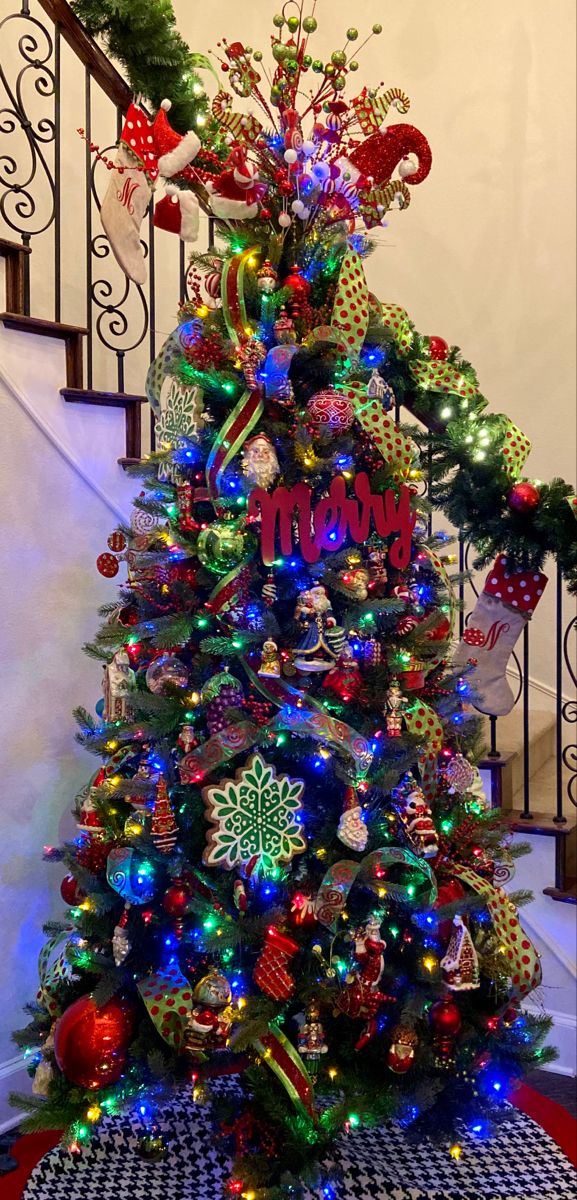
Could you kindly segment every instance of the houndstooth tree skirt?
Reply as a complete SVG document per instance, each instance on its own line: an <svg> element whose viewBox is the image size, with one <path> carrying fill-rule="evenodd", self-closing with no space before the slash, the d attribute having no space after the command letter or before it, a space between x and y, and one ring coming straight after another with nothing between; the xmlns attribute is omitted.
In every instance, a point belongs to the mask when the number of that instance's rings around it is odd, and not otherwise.
<svg viewBox="0 0 577 1200"><path fill-rule="evenodd" d="M463 1157L455 1163L443 1148L409 1142L401 1129L391 1123L377 1130L360 1130L339 1140L333 1156L342 1173L342 1183L335 1189L338 1200L564 1200L575 1200L577 1193L577 1173L551 1138L534 1121L512 1109L510 1118L491 1141L481 1142L471 1136L462 1136ZM229 1174L229 1165L223 1143L214 1132L207 1109L176 1099L162 1109L158 1123L168 1145L167 1158L157 1163L142 1161L136 1150L143 1129L135 1120L117 1118L105 1118L80 1160L55 1147L38 1163L27 1184L22 1200L222 1200ZM317 1200L320 1193L310 1193L306 1199Z"/></svg>

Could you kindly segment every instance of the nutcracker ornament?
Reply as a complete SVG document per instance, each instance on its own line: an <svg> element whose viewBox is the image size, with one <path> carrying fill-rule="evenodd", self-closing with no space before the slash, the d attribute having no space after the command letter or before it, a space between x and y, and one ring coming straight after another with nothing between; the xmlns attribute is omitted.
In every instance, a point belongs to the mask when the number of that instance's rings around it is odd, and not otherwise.
<svg viewBox="0 0 577 1200"><path fill-rule="evenodd" d="M446 953L440 962L446 986L452 991L464 991L476 989L480 986L479 964L477 955L471 935L460 915L456 914L453 920L453 930Z"/></svg>
<svg viewBox="0 0 577 1200"><path fill-rule="evenodd" d="M135 674L130 665L130 661L127 651L119 650L114 655L110 664L104 667L103 687L104 703L103 717L105 721L109 722L129 720L131 715L129 700L129 694L135 683Z"/></svg>
<svg viewBox="0 0 577 1200"><path fill-rule="evenodd" d="M400 1024L391 1031L391 1043L387 1056L387 1066L397 1074L405 1074L414 1063L416 1046L418 1045L418 1037L411 1027Z"/></svg>
<svg viewBox="0 0 577 1200"><path fill-rule="evenodd" d="M392 738L400 737L402 733L404 714L408 706L408 702L401 690L400 685L397 679L393 679L388 688L386 694L386 706L385 715L387 736Z"/></svg>
<svg viewBox="0 0 577 1200"><path fill-rule="evenodd" d="M306 1018L299 1031L298 1040L298 1049L301 1056L306 1059L310 1076L314 1079L318 1072L318 1065L322 1056L328 1052L328 1046L325 1041L325 1035L323 1027L320 1021L320 1009L318 1003L312 1000L307 1009Z"/></svg>
<svg viewBox="0 0 577 1200"><path fill-rule="evenodd" d="M316 585L299 595L295 612L295 620L305 628L306 632L298 645L295 653L294 664L297 669L304 672L317 672L329 670L336 661L343 646L345 638L344 632L337 624L333 614L331 603L324 586Z"/></svg>
<svg viewBox="0 0 577 1200"><path fill-rule="evenodd" d="M388 580L388 575L385 563L385 554L381 549L376 548L369 550L368 562L369 578L369 582L368 586L372 596L375 598L381 598L385 593Z"/></svg>
<svg viewBox="0 0 577 1200"><path fill-rule="evenodd" d="M410 776L400 787L394 790L393 795L394 802L407 838L411 845L418 855L425 858L434 858L439 852L438 836L434 825L430 808L421 789Z"/></svg>
<svg viewBox="0 0 577 1200"><path fill-rule="evenodd" d="M196 984L193 993L193 1007L187 1017L187 1027L185 1035L185 1047L193 1059L203 1061L206 1057L206 1051L224 1049L227 1043L233 1018L231 1003L232 994L229 982L223 974L213 969Z"/></svg>

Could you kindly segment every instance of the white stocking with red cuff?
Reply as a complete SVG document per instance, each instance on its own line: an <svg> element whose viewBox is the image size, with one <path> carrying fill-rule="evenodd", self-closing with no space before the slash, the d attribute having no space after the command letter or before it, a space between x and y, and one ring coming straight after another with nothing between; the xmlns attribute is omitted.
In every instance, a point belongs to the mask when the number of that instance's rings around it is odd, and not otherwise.
<svg viewBox="0 0 577 1200"><path fill-rule="evenodd" d="M519 637L533 614L547 582L547 577L539 571L509 569L506 555L499 555L488 575L453 661L457 668L473 661L474 669L469 678L476 695L475 706L479 711L496 717L506 715L514 707L514 696L506 677L507 665Z"/></svg>
<svg viewBox="0 0 577 1200"><path fill-rule="evenodd" d="M101 209L101 222L117 261L126 275L140 286L146 282L147 274L143 248L140 238L140 229L152 194L152 190L145 171L138 168L135 158L121 140L118 151L115 166Z"/></svg>

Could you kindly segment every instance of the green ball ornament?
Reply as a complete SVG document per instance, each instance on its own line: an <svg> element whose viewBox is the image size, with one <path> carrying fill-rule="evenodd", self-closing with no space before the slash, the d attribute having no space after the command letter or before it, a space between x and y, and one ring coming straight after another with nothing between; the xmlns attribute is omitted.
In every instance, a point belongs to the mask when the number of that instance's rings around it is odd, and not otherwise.
<svg viewBox="0 0 577 1200"><path fill-rule="evenodd" d="M382 32L382 24L378 23L374 23L376 24L373 24L372 29L373 34L378 35Z"/></svg>
<svg viewBox="0 0 577 1200"><path fill-rule="evenodd" d="M339 75L333 82L333 86L336 91L341 91L345 89L346 83L346 79L343 75Z"/></svg>
<svg viewBox="0 0 577 1200"><path fill-rule="evenodd" d="M338 67L344 66L346 63L346 55L344 51L334 50L331 55L331 62Z"/></svg>
<svg viewBox="0 0 577 1200"><path fill-rule="evenodd" d="M284 16L281 14L277 14L273 16L273 25L278 28L282 28L284 24Z"/></svg>
<svg viewBox="0 0 577 1200"><path fill-rule="evenodd" d="M277 83L276 85L272 85L270 93L270 101L272 105L276 107L280 104L282 97L282 92Z"/></svg>
<svg viewBox="0 0 577 1200"><path fill-rule="evenodd" d="M312 70L317 73L321 73L323 70L323 64L321 60L315 59L312 63Z"/></svg>
<svg viewBox="0 0 577 1200"><path fill-rule="evenodd" d="M294 74L298 69L298 62L293 59L287 59L284 65L286 71L290 74Z"/></svg>
<svg viewBox="0 0 577 1200"><path fill-rule="evenodd" d="M234 522L216 521L200 533L197 545L197 555L202 564L210 571L218 575L226 574L241 562L245 553L245 535L237 528Z"/></svg>
<svg viewBox="0 0 577 1200"><path fill-rule="evenodd" d="M309 55L304 55L302 60L304 69L308 69L312 64L312 57Z"/></svg>
<svg viewBox="0 0 577 1200"><path fill-rule="evenodd" d="M287 21L288 28L292 33L296 32L299 27L300 21L297 16L290 16Z"/></svg>
<svg viewBox="0 0 577 1200"><path fill-rule="evenodd" d="M263 58L263 52L258 50L254 52L253 56L253 60L257 62L261 62Z"/></svg>
<svg viewBox="0 0 577 1200"><path fill-rule="evenodd" d="M318 26L317 20L313 16L309 16L304 18L303 23L303 28L305 32L310 34L315 32Z"/></svg>
<svg viewBox="0 0 577 1200"><path fill-rule="evenodd" d="M282 63L291 53L290 48L280 41L278 41L274 43L273 42L272 51L273 56L277 62Z"/></svg>
<svg viewBox="0 0 577 1200"><path fill-rule="evenodd" d="M358 70L359 66L359 62L355 60L351 60L348 65L349 66L349 70L354 72Z"/></svg>
<svg viewBox="0 0 577 1200"><path fill-rule="evenodd" d="M359 36L357 28L349 28L346 33L348 41L353 41L357 40L358 36Z"/></svg>
<svg viewBox="0 0 577 1200"><path fill-rule="evenodd" d="M332 78L336 73L336 68L331 62L324 67L324 73L326 77Z"/></svg>

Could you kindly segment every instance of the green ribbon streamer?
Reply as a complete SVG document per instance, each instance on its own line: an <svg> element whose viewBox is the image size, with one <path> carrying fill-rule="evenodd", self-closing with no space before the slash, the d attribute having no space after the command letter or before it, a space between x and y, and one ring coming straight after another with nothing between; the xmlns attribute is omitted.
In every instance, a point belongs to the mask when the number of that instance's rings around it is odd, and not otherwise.
<svg viewBox="0 0 577 1200"><path fill-rule="evenodd" d="M228 464L241 447L260 418L264 410L264 405L261 398L251 414L238 433L234 436L232 442L228 443L228 436L241 415L245 406L253 393L245 391L235 407L229 415L215 439L208 458L206 468L206 477L210 495L214 497L217 493L219 481ZM216 459L224 446L225 453L215 469Z"/></svg>
<svg viewBox="0 0 577 1200"><path fill-rule="evenodd" d="M295 1106L306 1114L309 1118L313 1116L313 1085L302 1059L293 1045L277 1027L270 1026L268 1032L262 1038L254 1040L253 1044L258 1052L283 1085Z"/></svg>
<svg viewBox="0 0 577 1200"><path fill-rule="evenodd" d="M232 341L236 344L240 343L239 324L241 327L243 337L246 337L245 328L248 321L244 297L244 275L246 263L252 254L257 251L259 247L252 247L244 250L239 254L225 261L221 277L221 291L222 309L228 333ZM234 301L238 306L238 316L236 320L231 308L231 294L234 290Z"/></svg>
<svg viewBox="0 0 577 1200"><path fill-rule="evenodd" d="M376 890L385 889L386 898L391 898L420 907L430 907L435 901L437 894L436 880L431 868L426 860L418 857L409 850L398 847L382 847L366 856L361 861L339 860L325 874L315 900L315 915L318 921L333 932L337 930L338 920L345 906L350 890L356 881L365 883ZM379 878L378 871L396 863L400 863L421 874L427 886L415 899L411 891L414 885L392 884Z"/></svg>

